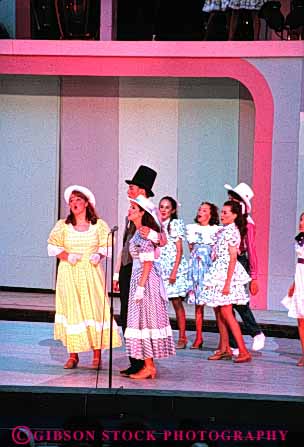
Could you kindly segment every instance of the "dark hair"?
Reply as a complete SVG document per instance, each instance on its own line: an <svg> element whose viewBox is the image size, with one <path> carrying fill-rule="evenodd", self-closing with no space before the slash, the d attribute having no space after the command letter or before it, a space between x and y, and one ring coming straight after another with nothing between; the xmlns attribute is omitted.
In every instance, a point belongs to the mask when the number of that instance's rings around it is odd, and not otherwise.
<svg viewBox="0 0 304 447"><path fill-rule="evenodd" d="M146 188L141 188L144 189L146 193L146 197L149 198L149 197L153 197L153 195L152 191Z"/></svg>
<svg viewBox="0 0 304 447"><path fill-rule="evenodd" d="M242 196L240 196L232 190L228 190L228 195L229 195L235 199L241 202L245 203L241 197Z"/></svg>
<svg viewBox="0 0 304 447"><path fill-rule="evenodd" d="M142 218L142 225L145 226L146 226L159 233L160 233L160 229L151 214L150 214L142 208L139 205L139 207L143 212L144 210L144 214Z"/></svg>
<svg viewBox="0 0 304 447"><path fill-rule="evenodd" d="M146 197L148 198L153 196L153 194L151 190L146 188L146 187L141 184L137 183L132 183L132 185L134 185L141 189L143 189L145 192Z"/></svg>
<svg viewBox="0 0 304 447"><path fill-rule="evenodd" d="M87 202L86 213L86 219L94 225L96 224L99 217L98 216L94 208L90 202L89 202L87 197L81 192L76 190L75 190L70 194L72 194L83 199ZM66 225L67 224L71 223L74 227L76 224L76 220L74 215L72 211L70 209L70 212L65 221Z"/></svg>
<svg viewBox="0 0 304 447"><path fill-rule="evenodd" d="M303 231L300 231L295 238L295 240L299 242L300 241L304 238L302 236L304 233ZM304 215L304 212L302 212L299 217L299 223Z"/></svg>
<svg viewBox="0 0 304 447"><path fill-rule="evenodd" d="M208 205L210 209L210 216L209 225L219 225L219 219L218 208L215 204L208 202L202 202L200 205L200 207L204 205ZM194 220L194 222L198 223L198 219L196 214L196 216Z"/></svg>
<svg viewBox="0 0 304 447"><path fill-rule="evenodd" d="M243 214L246 218L246 221L248 216L247 210L247 206L245 202L238 194L231 190L229 190L228 192L228 196L229 195L236 200L244 204L245 208L245 213Z"/></svg>
<svg viewBox="0 0 304 447"><path fill-rule="evenodd" d="M304 244L304 232L300 230L299 229L299 233L296 235L295 240L300 244L298 245L303 246ZM304 215L304 212L302 212L299 217L299 223Z"/></svg>
<svg viewBox="0 0 304 447"><path fill-rule="evenodd" d="M170 217L170 220L168 226L168 231L170 235L170 225L171 221L178 218L177 211L177 203L175 199L170 196L164 196L159 202L159 208L162 201L165 200L169 201L171 205L173 211Z"/></svg>
<svg viewBox="0 0 304 447"><path fill-rule="evenodd" d="M141 207L138 203L134 202L133 202L139 209L140 211L144 212L144 213L142 217L142 225L145 226L146 226L155 231L159 233L160 233L160 229L158 225L150 213L149 213Z"/></svg>
<svg viewBox="0 0 304 447"><path fill-rule="evenodd" d="M243 240L247 233L247 216L246 214L242 214L242 208L240 204L239 203L232 200L231 200L224 202L223 206L229 206L230 208L232 213L237 215L236 219L234 221L239 230L241 237L242 241Z"/></svg>

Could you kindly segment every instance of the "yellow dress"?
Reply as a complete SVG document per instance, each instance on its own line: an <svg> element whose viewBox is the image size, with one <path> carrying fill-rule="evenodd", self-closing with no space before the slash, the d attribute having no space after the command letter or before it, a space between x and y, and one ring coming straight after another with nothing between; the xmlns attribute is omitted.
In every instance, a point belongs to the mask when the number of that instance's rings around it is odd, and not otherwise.
<svg viewBox="0 0 304 447"><path fill-rule="evenodd" d="M82 259L73 265L66 261L60 261L57 275L56 294L56 308L54 332L54 340L60 340L67 347L67 351L76 353L88 351L92 349L99 349L108 348L110 343L110 308L105 286L104 274L100 264L95 266L89 262L90 255L98 252L100 248L111 244L111 239L108 235L110 230L107 224L99 218L95 225L90 224L89 230L82 232L76 231L71 224L65 224L65 220L59 220L51 232L48 241L51 245L63 248L66 252L83 254ZM121 340L116 322L114 319L112 343L113 348L121 345Z"/></svg>

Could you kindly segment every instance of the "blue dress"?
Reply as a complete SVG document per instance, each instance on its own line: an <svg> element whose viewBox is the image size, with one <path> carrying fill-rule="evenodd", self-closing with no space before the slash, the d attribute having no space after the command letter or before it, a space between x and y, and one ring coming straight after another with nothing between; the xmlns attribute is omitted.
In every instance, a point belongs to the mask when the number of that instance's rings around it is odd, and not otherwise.
<svg viewBox="0 0 304 447"><path fill-rule="evenodd" d="M186 226L186 236L188 243L192 245L192 249L189 261L188 276L188 282L189 286L188 293L188 304L204 305L201 299L202 285L205 273L208 271L212 263L211 255L213 246L216 240L216 234L219 228L217 225L209 226L211 225L203 226L196 223L194 224L190 224Z"/></svg>

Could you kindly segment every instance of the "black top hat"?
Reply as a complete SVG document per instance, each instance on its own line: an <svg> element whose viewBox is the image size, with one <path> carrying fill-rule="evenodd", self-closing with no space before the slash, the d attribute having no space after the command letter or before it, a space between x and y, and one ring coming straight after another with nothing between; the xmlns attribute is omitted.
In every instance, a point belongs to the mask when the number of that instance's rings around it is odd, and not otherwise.
<svg viewBox="0 0 304 447"><path fill-rule="evenodd" d="M147 193L148 197L153 197L154 193L152 192L152 188L157 174L154 170L146 166L142 165L138 168L138 169L135 174L131 180L126 180L126 183L130 185L130 184L138 186L145 189Z"/></svg>

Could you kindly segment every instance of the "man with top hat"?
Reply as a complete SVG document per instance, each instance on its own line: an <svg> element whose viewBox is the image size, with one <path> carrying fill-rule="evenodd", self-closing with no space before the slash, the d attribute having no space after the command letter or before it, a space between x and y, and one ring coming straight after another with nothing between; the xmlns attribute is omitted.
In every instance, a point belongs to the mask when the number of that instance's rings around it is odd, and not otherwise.
<svg viewBox="0 0 304 447"><path fill-rule="evenodd" d="M132 267L132 258L129 252L129 244L136 231L135 225L126 218L126 223L123 238L123 246L118 258L113 279L113 288L116 292L120 291L120 299L121 303L120 314L122 329L124 333L127 326L128 305ZM129 199L135 199L140 195L148 198L154 196L152 189L157 173L152 169L146 166L141 165L131 180L124 181L129 185L127 193ZM163 233L159 233L143 226L140 231L142 237L149 239L156 245L166 245L166 237ZM136 373L142 369L145 361L129 357L131 366L119 372L126 376ZM157 216L157 210L156 206L154 211Z"/></svg>
<svg viewBox="0 0 304 447"><path fill-rule="evenodd" d="M258 269L258 265L255 240L255 231L256 231L254 222L250 215L251 209L251 199L253 198L254 194L251 188L245 183L240 183L234 188L226 183L224 186L228 191L229 199L239 202L242 205L243 213L247 215L247 233L243 242L240 247L240 254L238 255L238 259L251 277L249 288L251 294L256 295L259 289L257 277ZM265 336L257 323L248 303L245 305L233 305L233 308L238 312L242 319L246 330L253 338L252 350L257 351L263 349L265 341ZM230 346L235 350L236 348L236 344L231 334L230 335Z"/></svg>

